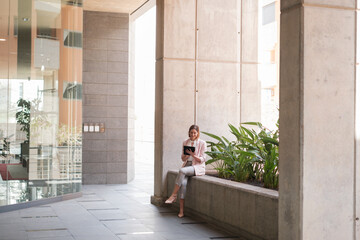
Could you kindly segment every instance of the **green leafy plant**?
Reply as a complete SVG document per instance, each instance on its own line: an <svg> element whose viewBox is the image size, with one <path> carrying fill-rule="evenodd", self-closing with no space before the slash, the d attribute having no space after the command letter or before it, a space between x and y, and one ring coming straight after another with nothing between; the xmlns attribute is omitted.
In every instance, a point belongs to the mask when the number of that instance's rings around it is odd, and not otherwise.
<svg viewBox="0 0 360 240"><path fill-rule="evenodd" d="M260 123L256 122L257 123L252 122L248 123L243 124L258 126L259 132L252 130L247 129L254 135L255 143L251 147L251 151L255 152L259 159L260 165L258 168L259 174L258 178L264 182L264 186L268 188L278 188L278 181L279 177L278 173L279 151L279 132L278 130L279 126L279 122L276 123L277 128L274 132L266 128Z"/></svg>
<svg viewBox="0 0 360 240"><path fill-rule="evenodd" d="M239 155L238 156L237 161L235 161L234 168L234 177L235 181L244 182L248 180L253 178L254 174L252 164L256 163L256 159L253 154L247 152L241 151Z"/></svg>
<svg viewBox="0 0 360 240"><path fill-rule="evenodd" d="M233 178L234 180L244 182L250 180L262 182L266 188L278 189L278 182L279 176L278 172L279 152L279 130L278 132L279 123L277 123L277 130L271 131L258 122L248 122L240 124L239 129L229 123L230 132L237 138L233 141L228 140L224 137L220 137L210 133L202 132L217 141L208 141L211 150L206 153L212 158L206 164L219 163L216 168L219 173L219 177L229 178ZM252 128L244 127L243 125L249 125L254 127Z"/></svg>
<svg viewBox="0 0 360 240"><path fill-rule="evenodd" d="M219 176L225 178L233 178L237 181L245 181L255 174L253 173L252 164L255 159L255 154L245 152L237 146L236 142L230 141L224 137L220 137L210 133L204 132L203 133L213 138L219 142L208 141L211 150L206 153L212 158L206 162L210 164L215 162L218 163L215 169L218 170Z"/></svg>

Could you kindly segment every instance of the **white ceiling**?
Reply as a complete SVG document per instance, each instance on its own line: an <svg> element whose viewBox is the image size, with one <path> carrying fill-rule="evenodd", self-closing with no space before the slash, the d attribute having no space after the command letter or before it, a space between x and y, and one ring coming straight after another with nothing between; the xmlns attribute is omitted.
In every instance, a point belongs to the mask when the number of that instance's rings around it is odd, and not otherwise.
<svg viewBox="0 0 360 240"><path fill-rule="evenodd" d="M131 13L134 11L147 1L148 0L84 0L83 3L83 9L86 10L91 11L112 12Z"/></svg>

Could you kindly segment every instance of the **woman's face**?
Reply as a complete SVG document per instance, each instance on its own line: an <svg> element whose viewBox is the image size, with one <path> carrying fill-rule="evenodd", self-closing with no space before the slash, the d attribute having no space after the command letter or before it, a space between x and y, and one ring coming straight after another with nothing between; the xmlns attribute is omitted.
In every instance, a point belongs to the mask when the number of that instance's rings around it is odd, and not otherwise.
<svg viewBox="0 0 360 240"><path fill-rule="evenodd" d="M197 138L198 134L198 133L195 129L191 129L189 133L191 141L192 140L193 141Z"/></svg>

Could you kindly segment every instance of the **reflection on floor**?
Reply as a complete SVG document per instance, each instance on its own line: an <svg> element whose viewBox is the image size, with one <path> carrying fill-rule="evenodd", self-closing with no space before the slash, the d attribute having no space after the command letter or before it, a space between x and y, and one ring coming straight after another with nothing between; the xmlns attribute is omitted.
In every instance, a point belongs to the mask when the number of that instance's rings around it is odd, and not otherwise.
<svg viewBox="0 0 360 240"><path fill-rule="evenodd" d="M59 181L55 180L51 181L45 180L35 180L31 181L25 180L15 180L3 181L2 182L0 178L0 207L6 205L14 204L36 200L42 199L44 198L60 196L65 194L72 193L81 192L81 180L71 180L66 181L60 180Z"/></svg>
<svg viewBox="0 0 360 240"><path fill-rule="evenodd" d="M81 189L82 167L82 150L81 146L76 145L74 146L60 146L55 148L51 146L41 146L29 148L31 154L20 156L13 154L0 155L0 207L8 205L51 197L56 197L65 194L79 192Z"/></svg>

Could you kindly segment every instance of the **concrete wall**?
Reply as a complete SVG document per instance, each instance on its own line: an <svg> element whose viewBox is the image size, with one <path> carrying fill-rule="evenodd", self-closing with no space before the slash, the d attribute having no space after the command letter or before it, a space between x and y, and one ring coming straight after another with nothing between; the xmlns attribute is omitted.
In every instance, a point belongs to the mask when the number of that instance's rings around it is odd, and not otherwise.
<svg viewBox="0 0 360 240"><path fill-rule="evenodd" d="M202 176L200 177L191 177L188 183L185 205L185 215L197 215L226 229L238 234L247 239L278 239L278 191L267 189L245 184L209 176ZM167 185L169 197L173 188L178 171L168 171L168 183Z"/></svg>
<svg viewBox="0 0 360 240"><path fill-rule="evenodd" d="M356 89L356 51L356 10L355 1L346 1L342 0L324 1L307 0L303 1L291 1L281 0L280 91L280 158L279 239L359 239L359 207L359 170L358 138L355 134L360 126L354 117L359 113L354 101L359 99Z"/></svg>
<svg viewBox="0 0 360 240"><path fill-rule="evenodd" d="M259 66L258 57L258 10L259 0L242 0L241 11L242 20L241 23L241 73L241 88L241 122L248 122L261 121L261 83L258 78L258 64Z"/></svg>
<svg viewBox="0 0 360 240"><path fill-rule="evenodd" d="M230 0L226 1L208 0L191 0L181 1L157 0L157 8L156 94L155 153L155 197L152 202L161 201L166 194L166 174L169 169L178 169L181 164L180 155L182 141L186 138L189 126L195 123L200 126L200 130L230 137L228 122L237 125L242 121L260 121L260 86L257 80L257 4L253 4L251 0ZM241 45L246 46L248 50L241 52ZM242 15L242 9L247 9ZM251 38L246 41L241 38ZM243 91L247 91L242 97ZM244 74L240 73L243 68ZM206 140L206 136L201 136ZM246 31L242 32L243 27ZM254 22L251 26L247 26Z"/></svg>
<svg viewBox="0 0 360 240"><path fill-rule="evenodd" d="M183 1L157 0L157 14L156 89L155 158L155 196L159 199L166 195L166 174L169 169L178 169L181 164L180 158L182 141L186 138L189 126L195 123L199 125L201 131L209 132L229 137L228 122L235 126L244 121L260 121L261 108L260 84L258 80L258 53L257 49L258 35L257 31L258 13L258 1L248 0L229 0L225 1L211 0L189 0ZM206 140L207 136L200 136Z"/></svg>
<svg viewBox="0 0 360 240"><path fill-rule="evenodd" d="M133 108L134 104L133 97L133 84L129 77L129 14L108 13L84 11L84 36L83 81L83 122L101 122L105 123L105 133L84 133L83 138L83 184L101 184L126 183L134 177L133 158L133 123Z"/></svg>

